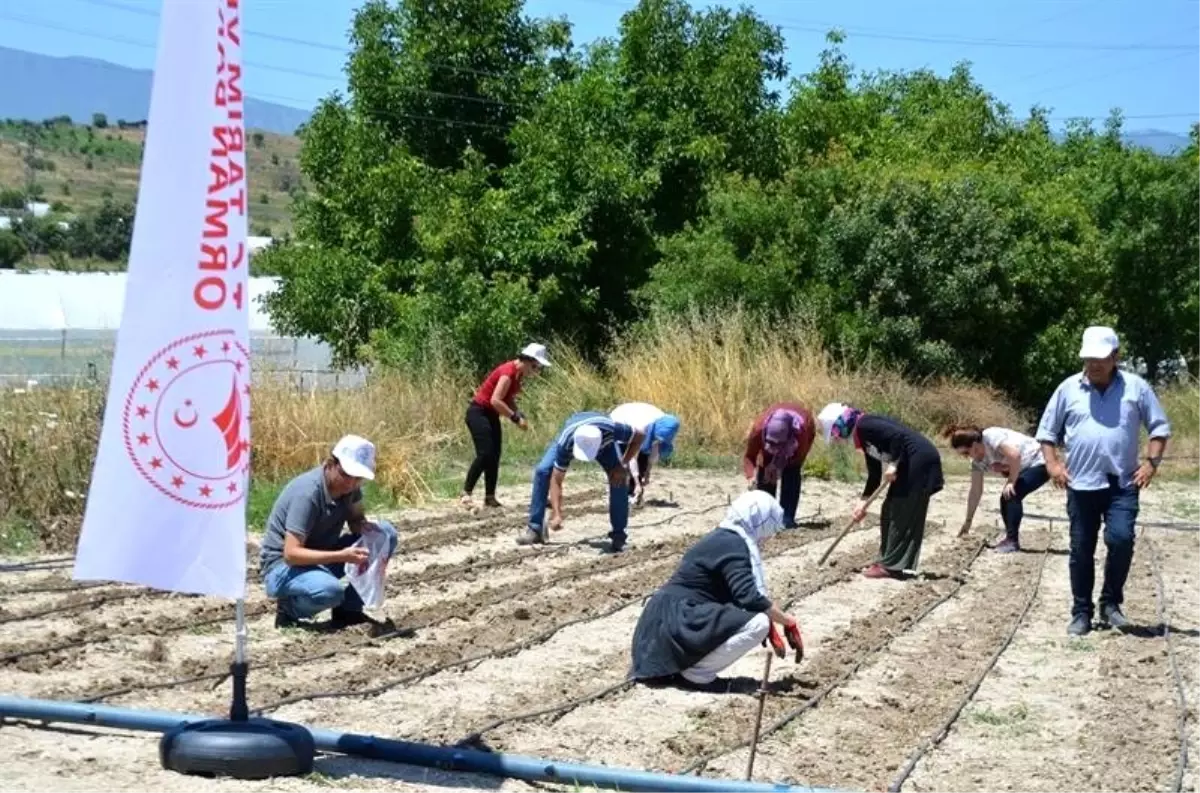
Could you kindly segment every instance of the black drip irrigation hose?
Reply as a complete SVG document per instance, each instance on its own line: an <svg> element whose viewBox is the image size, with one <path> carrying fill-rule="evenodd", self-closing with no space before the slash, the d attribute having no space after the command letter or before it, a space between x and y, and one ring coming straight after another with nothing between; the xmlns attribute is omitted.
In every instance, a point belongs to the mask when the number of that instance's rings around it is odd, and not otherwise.
<svg viewBox="0 0 1200 793"><path fill-rule="evenodd" d="M583 615L554 625L538 634L516 643L431 667L368 689L341 690L318 692L288 697L265 705L253 711L254 715L259 716L297 702L342 698L364 698L377 696L399 686L420 681L441 672L463 667L490 659L503 657L517 653L546 641L559 631L577 624L604 618L639 602L640 597L619 602L597 613Z"/></svg>
<svg viewBox="0 0 1200 793"><path fill-rule="evenodd" d="M19 572L41 572L39 571L58 569L74 563L74 556L69 557L59 557L47 559L35 560L27 562L0 565L0 573Z"/></svg>
<svg viewBox="0 0 1200 793"><path fill-rule="evenodd" d="M1004 652L1008 649L1036 600L1039 592L1047 560L1049 556L1050 538L1045 549L1042 553L1032 589L1021 611L1015 619L1009 632L958 703L941 725L910 754L906 762L888 788L889 793L898 793L914 771L922 758L944 741L954 724L973 698Z"/></svg>
<svg viewBox="0 0 1200 793"><path fill-rule="evenodd" d="M563 714L582 706L628 689L634 685L634 680L625 680L583 696L541 709L496 719L476 729L455 743L455 746L466 747L479 743L483 735L507 724L520 723L552 715L558 718Z"/></svg>
<svg viewBox="0 0 1200 793"><path fill-rule="evenodd" d="M1192 523L1177 521L1146 521L1138 519L1137 525L1143 527L1192 532L1200 532L1200 523ZM1035 513L1025 512L1023 518L1052 522L1057 521L1068 525L1068 519L1063 516L1053 516ZM996 514L1000 514L997 509Z"/></svg>
<svg viewBox="0 0 1200 793"><path fill-rule="evenodd" d="M406 625L381 634L339 644L337 648L299 657L295 657L265 666L270 668L283 664L294 666L309 664L344 654L349 651L382 645L386 641L410 635L417 630L426 630L449 620L462 618L464 614L457 612L413 625ZM207 681L215 681L214 688L226 679L230 673L226 671L211 673L144 685L134 685L106 691L75 700L86 703L93 703L130 693L179 687ZM567 571L551 576L537 584L541 587L550 587L565 581L573 581L616 572L633 566L651 563L668 557L674 552L664 552L640 558L632 558L627 561L589 572ZM510 598L509 593L502 592L495 597L478 603L475 612L501 603Z"/></svg>
<svg viewBox="0 0 1200 793"><path fill-rule="evenodd" d="M456 566L429 576L417 576L404 582L408 584L427 584L525 560L541 558L604 540L606 535L598 535L569 543L556 544L535 553L486 561L466 566ZM10 663L24 658L106 643L119 638L137 638L131 634L107 634L76 639L52 645L17 651L0 656L0 665ZM228 621L231 617L223 615L198 621L188 621L151 631L151 635L167 635L209 625L219 624ZM679 512L665 518L631 527L635 530L661 525L686 516L704 514L723 506L718 504L706 508ZM223 680L229 672L220 672L156 684L152 688L166 688L211 680ZM254 618L269 612L269 602L256 609L248 607L247 618ZM812 526L822 525L818 517L798 524ZM103 604L102 598L87 601L88 606ZM15 615L14 620L40 615ZM391 638L391 634L373 637L377 640ZM110 691L105 697L119 695ZM121 690L120 694L131 692Z"/></svg>
<svg viewBox="0 0 1200 793"><path fill-rule="evenodd" d="M456 661L448 662L366 689L325 691L292 696L266 705L254 711L255 715L261 715L298 702L327 699L376 696L401 685L417 682L433 675L493 658L506 657L547 641L560 631L574 625L605 618L645 600L643 595L619 602L597 613L577 617L554 625L542 632L519 642L473 655ZM671 553L662 553L637 562L638 564L667 558ZM725 505L717 505L693 512L702 513ZM665 519L661 523L680 517L682 512ZM642 524L643 528L652 524Z"/></svg>
<svg viewBox="0 0 1200 793"><path fill-rule="evenodd" d="M987 547L987 542L980 541L964 567L961 575L956 578L954 587L933 601L913 618L900 634L889 635L864 653L857 662L805 703L780 717L760 731L759 740L770 736L818 705L832 692L843 685L871 659L884 649L898 636L910 630L956 594L966 582L966 573ZM700 758L676 773L680 775L694 775L706 768L709 763L733 752L750 746L753 740L746 740L723 748Z"/></svg>
<svg viewBox="0 0 1200 793"><path fill-rule="evenodd" d="M551 715L560 719L562 714L633 687L636 681L627 679L577 698L572 699L541 709L496 719L474 730L455 743L456 746L467 746L478 743L483 735L507 724L525 722ZM816 521L807 519L797 521L797 526L813 525ZM809 597L816 592L808 592L802 597ZM826 586L831 586L839 581L833 580ZM810 543L806 543L798 547L805 547ZM793 603L798 599L794 598L789 603Z"/></svg>
<svg viewBox="0 0 1200 793"><path fill-rule="evenodd" d="M1181 793L1188 762L1188 745L1187 722L1188 708L1185 689L1170 628L1167 610L1167 599L1157 549L1149 537L1147 531L1143 528L1142 537L1150 551L1152 572L1155 579L1157 616L1168 651L1168 657L1173 679L1178 710L1177 727L1179 738L1179 747L1174 780L1170 790L1174 793Z"/></svg>
<svg viewBox="0 0 1200 793"><path fill-rule="evenodd" d="M111 603L135 598L146 597L148 593L141 591L130 591L128 592L120 592L91 599L76 603L58 606L33 612L0 617L0 625L21 621L32 620L63 613L102 606Z"/></svg>

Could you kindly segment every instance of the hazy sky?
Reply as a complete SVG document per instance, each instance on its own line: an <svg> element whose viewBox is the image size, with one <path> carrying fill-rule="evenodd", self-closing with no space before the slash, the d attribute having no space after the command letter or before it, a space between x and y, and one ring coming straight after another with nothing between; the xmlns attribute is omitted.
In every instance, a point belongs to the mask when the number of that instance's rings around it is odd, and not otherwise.
<svg viewBox="0 0 1200 793"><path fill-rule="evenodd" d="M813 68L827 28L839 26L849 34L845 49L857 67L865 69L928 67L944 75L958 60L971 60L974 74L987 89L1021 116L1035 103L1049 108L1056 127L1069 116L1105 117L1116 106L1127 115L1126 129L1159 128L1183 133L1200 114L1200 0L895 0L759 0L745 3L784 31L793 75ZM346 35L359 0L243 0L247 92L260 99L307 108L326 93L345 85L342 73L347 50ZM88 56L140 68L152 68L159 10L164 0L37 0L36 4L8 1L0 4L0 45L52 55ZM616 33L621 14L635 5L635 0L527 0L526 11L531 16L568 16L577 45Z"/></svg>

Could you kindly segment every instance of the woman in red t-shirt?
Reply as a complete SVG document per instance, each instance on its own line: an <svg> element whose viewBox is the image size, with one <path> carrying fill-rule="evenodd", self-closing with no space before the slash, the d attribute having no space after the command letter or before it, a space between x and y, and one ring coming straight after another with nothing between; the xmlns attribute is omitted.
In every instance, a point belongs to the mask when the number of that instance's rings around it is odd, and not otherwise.
<svg viewBox="0 0 1200 793"><path fill-rule="evenodd" d="M525 377L539 372L550 365L545 345L529 343L516 358L503 363L493 369L474 394L466 412L465 420L474 445L476 455L467 473L461 501L464 506L472 506L472 494L481 472L485 479L485 505L489 507L501 507L495 497L501 454L502 438L500 416L506 417L523 429L528 427L525 417L516 407L515 398L520 391Z"/></svg>

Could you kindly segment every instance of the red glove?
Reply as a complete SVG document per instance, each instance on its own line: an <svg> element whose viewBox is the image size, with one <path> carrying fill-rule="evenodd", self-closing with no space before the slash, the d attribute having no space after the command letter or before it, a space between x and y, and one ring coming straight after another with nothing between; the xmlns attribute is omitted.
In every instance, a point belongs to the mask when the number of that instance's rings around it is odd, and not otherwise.
<svg viewBox="0 0 1200 793"><path fill-rule="evenodd" d="M785 633L788 643L795 651L795 663L800 663L804 655L803 643L798 624L794 624L785 627Z"/></svg>
<svg viewBox="0 0 1200 793"><path fill-rule="evenodd" d="M775 653L779 658L783 658L786 652L783 639L780 635L776 626L772 623L769 630L768 638Z"/></svg>

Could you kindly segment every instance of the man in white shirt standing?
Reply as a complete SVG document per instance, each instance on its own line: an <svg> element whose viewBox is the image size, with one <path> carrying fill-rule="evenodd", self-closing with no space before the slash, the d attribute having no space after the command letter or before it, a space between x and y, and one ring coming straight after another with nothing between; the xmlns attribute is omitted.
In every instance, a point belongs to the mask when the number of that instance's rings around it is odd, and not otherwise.
<svg viewBox="0 0 1200 793"><path fill-rule="evenodd" d="M669 459L673 453L675 438L681 426L680 421L675 415L668 414L651 404L642 402L622 403L610 413L610 418L620 423L626 424L644 433L644 440L636 457L630 460L630 497L635 498L638 505L643 504L645 489L650 480L650 470L655 461Z"/></svg>
<svg viewBox="0 0 1200 793"><path fill-rule="evenodd" d="M1099 605L1101 622L1121 630L1130 624L1121 608L1124 587L1132 561L1140 490L1151 485L1172 430L1151 386L1137 374L1121 371L1117 365L1119 345L1115 332L1109 327L1089 327L1084 333L1079 357L1084 361L1083 371L1065 378L1048 401L1035 437L1041 444L1049 477L1056 487L1067 489L1067 509L1070 521L1070 546L1069 567L1073 598L1069 635L1084 635L1090 631L1093 614L1094 554L1102 522L1107 553ZM1139 431L1144 426L1149 438L1145 458L1139 463ZM1066 448L1066 464L1057 456L1060 443Z"/></svg>

